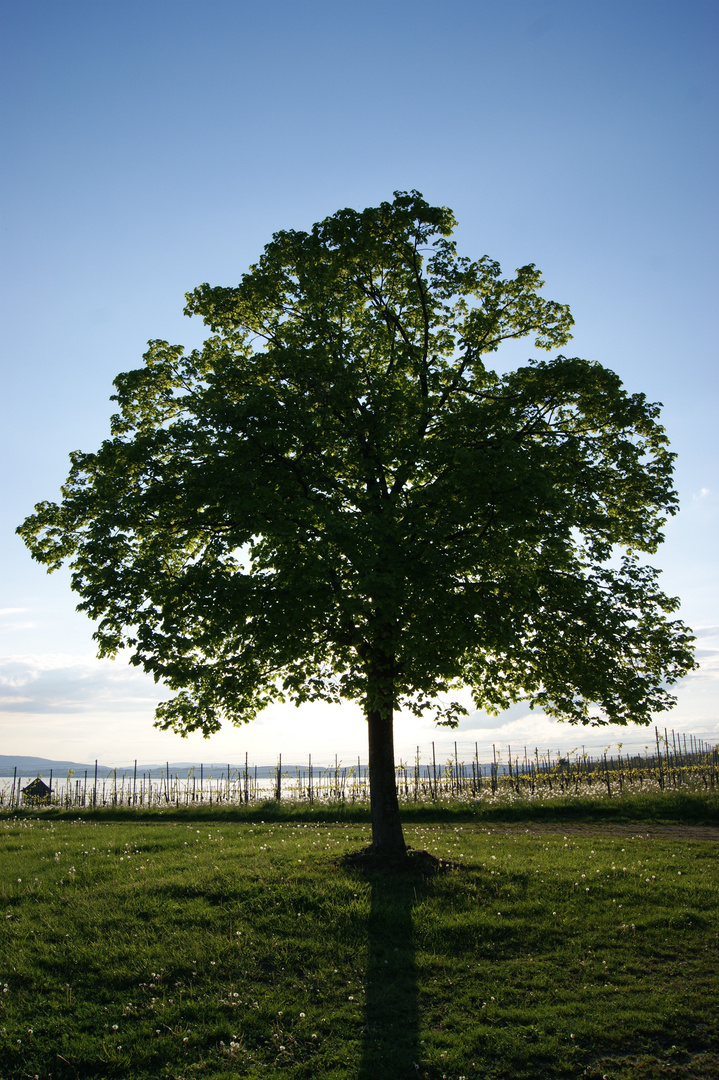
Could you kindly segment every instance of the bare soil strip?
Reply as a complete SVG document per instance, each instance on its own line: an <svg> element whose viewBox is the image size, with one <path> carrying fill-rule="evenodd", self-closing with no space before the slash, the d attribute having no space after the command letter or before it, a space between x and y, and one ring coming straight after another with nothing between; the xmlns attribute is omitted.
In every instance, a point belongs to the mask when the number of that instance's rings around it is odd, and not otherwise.
<svg viewBox="0 0 719 1080"><path fill-rule="evenodd" d="M534 822L525 824L489 826L487 831L500 834L509 834L517 832L543 834L561 834L565 836L572 834L591 835L609 838L613 836L631 836L649 839L669 839L719 842L719 825L670 824L644 825L620 823L569 823L561 824L551 823L543 824Z"/></svg>

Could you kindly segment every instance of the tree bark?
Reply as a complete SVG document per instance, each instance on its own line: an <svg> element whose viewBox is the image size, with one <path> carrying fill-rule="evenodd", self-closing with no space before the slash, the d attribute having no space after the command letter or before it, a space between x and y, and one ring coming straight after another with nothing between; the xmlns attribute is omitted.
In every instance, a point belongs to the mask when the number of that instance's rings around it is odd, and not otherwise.
<svg viewBox="0 0 719 1080"><path fill-rule="evenodd" d="M392 659L384 657L384 662L376 663L371 666L367 713L369 741L369 770L372 829L372 849L375 854L392 857L402 857L407 853L401 824L398 801L394 757L393 722L393 698Z"/></svg>
<svg viewBox="0 0 719 1080"><path fill-rule="evenodd" d="M369 732L369 769L372 828L372 849L375 854L394 857L403 856L406 852L399 811L394 763L393 720L392 711L369 710L367 716Z"/></svg>

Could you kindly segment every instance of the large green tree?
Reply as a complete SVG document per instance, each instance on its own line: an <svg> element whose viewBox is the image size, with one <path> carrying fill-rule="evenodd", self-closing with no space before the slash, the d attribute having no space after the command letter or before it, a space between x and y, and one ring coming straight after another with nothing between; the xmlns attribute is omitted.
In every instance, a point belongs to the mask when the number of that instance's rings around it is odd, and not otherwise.
<svg viewBox="0 0 719 1080"><path fill-rule="evenodd" d="M463 710L450 700L457 687L469 686L478 705L499 711L522 698L569 722L645 722L674 701L665 688L692 667L691 634L669 616L677 602L659 591L656 571L638 561L637 553L656 551L665 515L676 512L671 455L655 404L624 390L617 375L596 363L559 355L498 375L485 361L504 341L531 336L537 349L551 351L569 341L572 322L568 307L541 298L542 277L531 263L504 279L496 261L460 257L451 238L454 216L412 192L361 212L344 209L306 232L280 231L236 288L201 286L187 297L187 314L200 315L212 332L202 348L189 354L163 341L151 342L142 367L118 376L111 436L96 453L75 453L61 503L42 503L19 529L34 557L52 569L68 560L81 608L98 621L96 637L102 656L126 647L135 662L177 693L157 708L157 725L183 733L247 721L271 701L361 701L368 721L373 848L382 853L404 851L395 783L392 717L396 709L435 710L440 723L454 724Z"/></svg>

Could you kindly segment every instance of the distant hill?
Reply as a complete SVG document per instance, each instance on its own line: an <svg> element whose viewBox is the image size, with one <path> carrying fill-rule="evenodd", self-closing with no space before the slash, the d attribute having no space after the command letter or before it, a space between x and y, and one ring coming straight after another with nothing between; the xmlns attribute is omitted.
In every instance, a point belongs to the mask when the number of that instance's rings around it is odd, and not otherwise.
<svg viewBox="0 0 719 1080"><path fill-rule="evenodd" d="M0 755L0 779L16 775L24 780L30 780L39 775L47 781L52 770L53 780L64 781L71 769L74 774L73 780L82 780L86 772L89 782L94 779L95 763L84 763L25 755ZM170 777L186 778L194 770L199 781L201 769L205 779L212 777L216 780L227 775L228 763L216 762L169 762ZM97 763L98 780L105 780L116 771L119 780L123 775L132 777L135 764L110 765ZM167 763L137 763L137 777L151 777L155 779L165 776L168 769ZM276 767L272 765L255 765L250 762L248 770L250 777L265 780L276 776ZM296 763L282 762L283 775L295 776L296 770L307 771L307 762ZM312 773L316 776L327 771L335 767L327 762L315 762ZM229 763L230 774L234 780L243 776L245 765ZM490 775L490 763L481 763L480 770L483 776ZM472 766L464 765L465 775L472 776ZM502 764L497 768L500 775L506 773L506 765ZM424 762L421 769L429 769L428 764ZM366 773L366 765L362 765L362 775Z"/></svg>
<svg viewBox="0 0 719 1080"><path fill-rule="evenodd" d="M16 770L18 776L33 778L39 774L45 778L52 771L55 778L65 778L69 770L73 770L76 779L83 777L86 770L89 777L94 776L95 763L81 763L72 761L49 759L37 756L17 755L0 755L0 777L12 777ZM185 778L192 769L199 775L201 767L205 777L226 775L229 763L206 762L169 762L170 775ZM97 763L98 777L105 778L117 769L118 775L133 773L134 764L110 765ZM165 763L144 764L138 763L137 768L138 777L142 775L156 777L164 776L168 767ZM257 776L264 778L274 775L275 766L257 766ZM244 764L229 764L231 774L241 775L244 770ZM283 763L283 771L294 771L296 765ZM318 763L314 769L324 769L329 767ZM249 768L254 777L255 766L250 764ZM305 764L296 767L307 769Z"/></svg>
<svg viewBox="0 0 719 1080"><path fill-rule="evenodd" d="M40 774L45 775L51 770L56 774L67 773L69 769L82 772L86 769L94 771L94 763L90 765L70 761L54 760L36 756L12 755L0 755L0 776L12 776L16 768L18 775L27 776Z"/></svg>

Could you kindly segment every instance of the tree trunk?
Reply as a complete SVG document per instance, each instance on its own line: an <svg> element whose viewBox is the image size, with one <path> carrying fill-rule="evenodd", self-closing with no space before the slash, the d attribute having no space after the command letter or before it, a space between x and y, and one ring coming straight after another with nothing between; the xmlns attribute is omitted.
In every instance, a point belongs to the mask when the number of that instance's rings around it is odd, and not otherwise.
<svg viewBox="0 0 719 1080"><path fill-rule="evenodd" d="M391 856L403 856L406 850L400 818L394 765L393 720L393 711L369 710L367 716L369 732L369 769L372 828L372 849L375 854Z"/></svg>
<svg viewBox="0 0 719 1080"><path fill-rule="evenodd" d="M383 662L371 666L367 713L369 741L369 770L372 829L372 849L375 854L393 857L404 856L406 852L399 811L394 762L393 719L393 697L392 660L386 657Z"/></svg>

